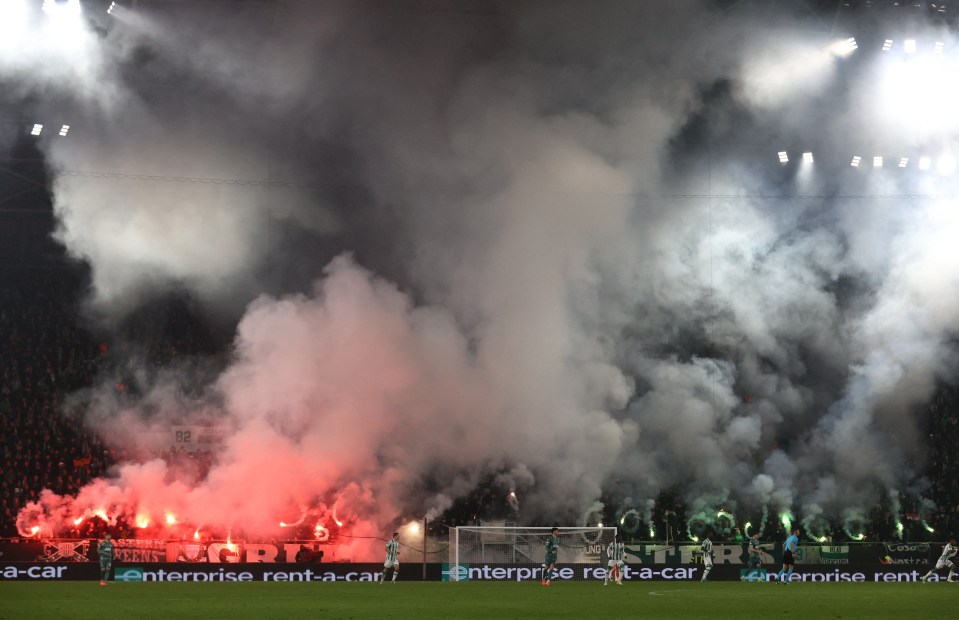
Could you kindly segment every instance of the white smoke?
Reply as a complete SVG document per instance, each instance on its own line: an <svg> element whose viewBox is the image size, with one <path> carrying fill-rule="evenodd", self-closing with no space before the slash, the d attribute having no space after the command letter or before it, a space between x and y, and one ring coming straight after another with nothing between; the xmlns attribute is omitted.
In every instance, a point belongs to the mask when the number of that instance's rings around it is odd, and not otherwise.
<svg viewBox="0 0 959 620"><path fill-rule="evenodd" d="M92 266L95 304L121 314L142 292L182 285L207 299L250 302L237 329L234 360L213 387L236 430L211 477L184 495L239 515L252 532L271 527L273 506L300 505L333 489L352 489L357 513L377 527L398 516L439 515L494 471L497 485L522 492L524 513L577 519L608 491L620 497L655 497L663 488L684 488L694 514L707 518L719 509L803 511L810 525L855 517L893 488L907 488L923 466L915 411L949 367L948 336L957 329L954 298L959 254L952 250L958 220L950 200L845 201L820 197L795 200L757 197L777 182L777 193L834 188L877 195L890 187L834 175L783 180L780 170L752 163L755 149L775 155L771 139L798 141L821 125L820 144L836 150L892 128L878 113L868 129L844 106L820 124L808 91L797 99L789 63L813 55L822 63L799 62L818 94L833 97L839 60L793 34L771 47L760 16L714 11L708 3L518 3L473 13L450 1L431 11L318 2L239 11L221 28L208 29L222 14L175 5L126 16L103 41L89 39L84 70L73 68L61 91L75 94L89 129L70 141L48 143L61 243ZM38 87L55 82L56 74L29 75L44 55L29 51L0 66L0 74ZM150 463L119 470L111 494L159 484ZM289 291L277 267L298 264L318 278L310 292ZM202 45L187 55L185 43L203 31ZM275 469L282 454L281 480L254 475ZM746 133L763 142L753 150L742 145ZM907 184L891 183L892 193L908 193ZM155 86L182 82L172 93Z"/></svg>

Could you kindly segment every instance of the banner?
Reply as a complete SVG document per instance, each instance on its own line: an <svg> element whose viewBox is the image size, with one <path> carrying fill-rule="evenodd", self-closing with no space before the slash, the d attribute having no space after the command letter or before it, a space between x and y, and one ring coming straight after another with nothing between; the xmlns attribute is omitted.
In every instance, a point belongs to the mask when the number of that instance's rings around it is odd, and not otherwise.
<svg viewBox="0 0 959 620"><path fill-rule="evenodd" d="M226 427L218 426L183 425L174 425L168 430L141 432L137 433L137 441L139 446L153 450L164 450L177 449L187 452L206 451L215 452L222 448L228 432Z"/></svg>
<svg viewBox="0 0 959 620"><path fill-rule="evenodd" d="M114 539L115 559L120 562L154 563L160 562L209 563L234 563L247 562L270 563L297 563L298 555L310 562L321 562L328 546L311 541L278 541L267 543L211 541L173 541L149 539ZM96 562L98 558L96 551L99 539L28 539L8 542L0 541L0 561L29 562Z"/></svg>
<svg viewBox="0 0 959 620"><path fill-rule="evenodd" d="M274 565L258 563L243 563L224 565L182 564L166 563L136 564L114 563L112 580L123 583L136 582L370 582L382 580L383 565L379 563L294 564ZM0 581L100 580L99 564L91 563L0 563ZM403 581L423 581L422 564L412 564L404 567L398 578ZM426 580L440 582L440 564L427 564Z"/></svg>
<svg viewBox="0 0 959 620"><path fill-rule="evenodd" d="M833 568L823 566L795 571L792 577L791 582L881 582L885 583L904 582L918 582L925 571L893 565L870 564L866 565L845 565ZM442 580L468 582L483 581L518 582L539 581L542 577L543 566L524 566L465 563L458 566L443 564L440 574ZM702 577L702 567L697 565L679 567L668 565L627 566L623 573L623 582L663 582L668 581L699 582ZM771 582L778 571L771 568L750 569L727 565L718 565L713 568L708 577L709 581L739 581L755 583ZM558 567L553 582L574 581L592 581L603 582L607 568L596 565L572 564ZM934 577L929 581L943 581L947 578L943 575Z"/></svg>
<svg viewBox="0 0 959 620"><path fill-rule="evenodd" d="M297 559L317 562L334 557L335 543L319 543L315 541L272 541L268 542L189 540L115 539L116 559L121 562L152 563L296 563ZM942 543L865 543L834 545L800 545L797 550L797 565L805 566L883 563L919 567L932 565L942 549ZM6 541L0 540L0 562L95 562L98 539L14 539ZM626 559L629 566L702 566L700 548L694 544L673 544L643 543L626 545ZM742 544L714 544L714 566L730 565L739 568L748 566L748 554ZM777 565L781 558L781 545L763 544L763 564Z"/></svg>
<svg viewBox="0 0 959 620"><path fill-rule="evenodd" d="M285 564L244 563L216 564L152 563L114 563L112 579L120 583L201 582L371 582L381 580L383 567L380 563ZM925 571L908 566L889 564L850 565L803 568L792 575L792 582L823 583L847 582L896 583L917 583ZM527 566L479 564L465 564L458 566L432 563L426 565L426 581L493 581L522 583L540 581L543 566ZM20 581L99 580L99 564L91 562L58 562L54 563L22 562L0 562L0 581ZM624 583L655 582L698 582L702 577L702 566L687 566L657 565L627 566L623 574ZM769 582L776 573L772 568L746 569L732 565L714 566L708 581L743 581L744 585ZM598 565L571 564L560 566L552 583L557 584L568 581L592 581L599 584L604 580L606 568ZM423 581L422 564L411 563L403 566L398 579L402 581ZM946 576L936 574L929 579L933 582L945 581Z"/></svg>
<svg viewBox="0 0 959 620"><path fill-rule="evenodd" d="M468 564L464 563L453 567L443 563L441 573L443 581L512 581L521 582L542 580L544 566L524 566L493 564ZM627 565L623 572L623 581L631 581L661 580L668 581L691 581L701 579L702 566L670 566L666 565L635 567ZM553 581L586 580L603 581L606 577L607 568L598 564L573 564L558 566Z"/></svg>
<svg viewBox="0 0 959 620"><path fill-rule="evenodd" d="M931 545L927 543L883 543L878 546L878 557L874 559L884 563L916 566L926 566L934 562L936 554L932 549Z"/></svg>
<svg viewBox="0 0 959 620"><path fill-rule="evenodd" d="M797 547L796 556L796 564L849 564L850 560L849 555L849 545L801 545Z"/></svg>
<svg viewBox="0 0 959 620"><path fill-rule="evenodd" d="M171 430L172 447L181 448L189 452L200 450L207 451L216 451L222 448L227 432L225 427L218 426L174 425Z"/></svg>
<svg viewBox="0 0 959 620"><path fill-rule="evenodd" d="M653 543L645 544L626 544L627 560L630 564L655 564L686 565L697 561L701 562L701 547L697 544L682 544L678 545ZM745 545L736 543L728 544L716 543L713 547L714 564L748 564L748 556Z"/></svg>

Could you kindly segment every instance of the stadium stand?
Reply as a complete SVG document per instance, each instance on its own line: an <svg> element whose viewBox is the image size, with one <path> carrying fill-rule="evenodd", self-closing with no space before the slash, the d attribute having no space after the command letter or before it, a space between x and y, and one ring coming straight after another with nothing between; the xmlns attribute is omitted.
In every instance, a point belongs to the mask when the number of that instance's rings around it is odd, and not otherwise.
<svg viewBox="0 0 959 620"><path fill-rule="evenodd" d="M91 478L102 474L114 457L96 437L84 429L82 421L61 414L61 407L67 394L91 384L101 363L97 344L77 326L77 276L70 270L4 272L4 285L0 290L0 429L2 458L0 465L0 530L3 536L16 536L15 515L25 502L36 498L44 487L59 493L73 493Z"/></svg>

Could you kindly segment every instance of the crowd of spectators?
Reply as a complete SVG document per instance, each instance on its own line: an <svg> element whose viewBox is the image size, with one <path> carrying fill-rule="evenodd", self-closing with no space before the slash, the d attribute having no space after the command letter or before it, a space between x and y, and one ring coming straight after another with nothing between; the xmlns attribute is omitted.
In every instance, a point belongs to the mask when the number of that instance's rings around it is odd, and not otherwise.
<svg viewBox="0 0 959 620"><path fill-rule="evenodd" d="M85 424L82 413L72 414L65 403L71 395L114 376L117 391L127 390L123 377L124 365L117 363L112 344L84 329L80 307L83 297L83 276L72 269L4 269L0 274L0 458L0 538L18 536L16 516L25 503L36 500L44 488L59 494L75 494L80 488L118 462L134 459L163 458L186 478L202 478L209 469L215 456L208 451L190 452L172 449L157 449L147 453L135 453L134 448L108 445ZM168 303L152 316L153 321L141 319L130 323L137 334L123 333L123 342L138 336L146 345L141 348L149 363L158 367L197 353L197 347L210 347L198 334L200 329L190 326L190 316L180 303ZM105 527L99 519L86 520L73 534L88 535ZM113 534L122 535L125 525L119 522Z"/></svg>
<svg viewBox="0 0 959 620"><path fill-rule="evenodd" d="M61 414L64 396L92 383L101 362L98 344L77 325L77 275L64 269L2 273L3 285L0 289L0 443L0 536L16 536L15 518L18 511L27 502L36 499L44 487L59 493L74 493L92 477L102 474L113 460L101 440L84 429L82 420Z"/></svg>
<svg viewBox="0 0 959 620"><path fill-rule="evenodd" d="M945 385L938 390L929 407L928 463L926 472L930 482L930 487L927 494L936 506L931 512L929 521L937 531L948 536L959 537L959 450L957 450L957 438L959 438L959 389Z"/></svg>
<svg viewBox="0 0 959 620"><path fill-rule="evenodd" d="M37 499L43 488L62 494L74 494L93 478L104 474L112 464L128 459L161 458L194 479L204 477L215 457L212 453L165 449L146 454L106 444L91 432L80 415L71 415L64 404L68 397L116 372L117 390L125 390L121 367L115 364L113 344L85 330L79 305L83 297L83 280L73 269L48 269L2 270L0 292L0 523L0 538L17 536L16 515L27 502ZM904 524L903 540L932 540L959 532L959 459L954 442L959 435L959 389L943 385L928 404L927 481L923 500L901 495L898 510L887 501L874 507L866 519L868 540L896 538L898 523ZM160 368L198 355L206 356L216 347L193 319L193 312L179 300L164 306L164 311L130 321L136 333L125 334L123 340L143 342L147 363ZM488 517L522 521L518 508L504 499L507 495L493 485L491 481L455 503L441 520L449 524L477 523ZM636 532L642 538L652 525L659 540L681 541L689 538L690 525L681 489L670 489L657 498L649 523ZM763 537L776 538L786 535L776 515L769 515ZM713 534L729 541L744 536L731 521ZM93 535L103 524L91 519L73 533L80 536ZM830 541L846 540L840 524L826 533ZM740 522L760 523L760 515L738 515ZM124 523L115 534L124 535ZM615 502L606 504L614 511Z"/></svg>

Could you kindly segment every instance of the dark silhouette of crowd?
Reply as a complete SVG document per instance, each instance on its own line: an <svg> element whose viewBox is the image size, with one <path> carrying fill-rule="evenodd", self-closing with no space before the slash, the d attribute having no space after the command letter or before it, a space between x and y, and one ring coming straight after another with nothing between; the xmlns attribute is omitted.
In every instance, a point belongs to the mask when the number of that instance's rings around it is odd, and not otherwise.
<svg viewBox="0 0 959 620"><path fill-rule="evenodd" d="M71 268L43 269L2 269L0 278L0 416L0 538L17 537L16 516L24 505L39 498L42 489L72 495L94 478L106 474L110 466L123 460L162 458L186 477L203 478L216 456L207 450L192 452L171 448L136 453L133 448L107 445L86 423L81 408L67 406L72 396L95 385L112 383L121 396L131 387L124 375L126 366L113 351L114 343L85 330L81 306L85 293L84 275ZM123 332L122 341L139 337L146 364L161 367L213 348L201 327L191 324L191 313L184 310L181 303L165 303L147 317L141 313ZM109 527L99 519L92 517L64 535L90 536L110 530L116 536L130 535L132 525L121 522Z"/></svg>
<svg viewBox="0 0 959 620"><path fill-rule="evenodd" d="M137 385L124 376L129 350L123 350L124 342L137 342L142 366L161 368L199 358L208 359L224 347L182 299L149 304L149 310L138 311L114 340L93 334L85 326L82 307L86 286L83 272L69 266L18 269L0 266L0 495L0 537L17 537L16 515L26 503L37 499L44 488L59 494L74 494L92 479L105 474L112 464L129 459L162 458L189 477L203 478L213 462L216 454L167 448L134 454L133 447L110 446L87 426L81 408L66 406L76 393L111 380L119 394L135 401ZM959 532L959 458L954 439L959 436L959 388L942 384L927 405L926 483L918 495L901 493L897 500L886 497L870 511L864 523L867 540L890 540L901 537L905 541L943 540ZM518 503L507 502L509 490L495 485L495 472L489 472L486 483L458 501L436 522L448 524L468 524L494 519L520 522L527 520ZM688 540L698 525L689 521L681 487L661 492L648 518L653 522L637 524L631 539ZM741 538L744 522L764 523L764 538L780 539L786 535L777 515L738 514L718 531L716 523L706 524L723 541ZM67 534L86 536L102 534L109 527L97 519L89 519ZM839 523L822 533L831 543L850 540ZM607 523L620 518L614 498L604 498ZM112 530L117 537L131 536L132 525L121 521ZM210 377L197 371L195 386L183 388L200 390ZM209 373L217 372L214 364L203 365Z"/></svg>
<svg viewBox="0 0 959 620"><path fill-rule="evenodd" d="M93 383L102 362L99 345L77 325L77 283L75 273L59 270L4 272L0 296L0 428L2 459L0 463L0 535L16 536L15 518L18 511L26 502L37 499L41 490L47 488L59 493L74 493L91 478L103 474L113 460L109 451L99 439L85 428L82 419L62 414L66 395Z"/></svg>
<svg viewBox="0 0 959 620"><path fill-rule="evenodd" d="M928 457L926 473L931 485L926 494L935 504L935 509L930 510L929 522L939 535L934 537L943 540L959 535L959 450L957 450L957 438L959 438L959 389L952 386L941 386L929 404Z"/></svg>

